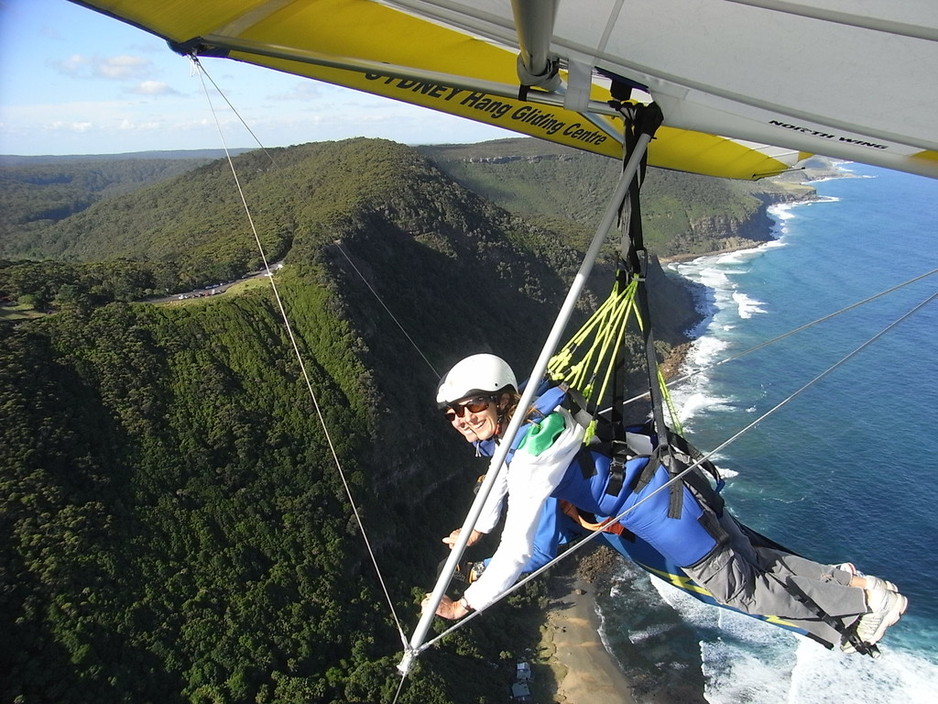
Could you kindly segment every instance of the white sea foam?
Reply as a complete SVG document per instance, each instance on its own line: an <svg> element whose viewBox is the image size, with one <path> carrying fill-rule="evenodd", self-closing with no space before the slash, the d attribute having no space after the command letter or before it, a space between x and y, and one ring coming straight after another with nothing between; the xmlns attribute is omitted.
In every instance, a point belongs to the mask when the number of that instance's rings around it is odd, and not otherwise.
<svg viewBox="0 0 938 704"><path fill-rule="evenodd" d="M887 704L926 704L934 701L938 672L938 665L907 651L892 648L887 644L880 644L882 656L876 659L829 650L811 640L736 612L704 604L660 579L652 578L651 583L664 601L703 634L700 644L702 668L706 681L704 696L712 704L734 704L772 702L787 702L791 704L827 704L859 700Z"/></svg>
<svg viewBox="0 0 938 704"><path fill-rule="evenodd" d="M767 212L771 215L780 220L787 220L796 216L791 211L796 203L779 203L771 205L767 208Z"/></svg>
<svg viewBox="0 0 938 704"><path fill-rule="evenodd" d="M679 393L671 394L679 406L679 416L682 423L686 425L692 421L696 415L702 412L718 412L732 409L731 399L724 397L719 397L700 392L693 392L686 395Z"/></svg>
<svg viewBox="0 0 938 704"><path fill-rule="evenodd" d="M861 700L894 704L925 704L935 701L935 686L938 681L938 666L911 653L891 649L888 644L880 644L881 657L875 660L867 657L846 655L837 651L829 651L816 643L803 639L798 641L795 655L795 663L791 673L791 688L786 701L808 704L827 704L831 702L852 700L856 694L862 693Z"/></svg>
<svg viewBox="0 0 938 704"><path fill-rule="evenodd" d="M774 665L775 657L769 657L770 651L764 648L759 651L751 651L747 648L742 648L730 641L717 639L701 642L702 671L706 679L704 697L713 704L739 704L771 702L784 702L789 688L788 680L779 673Z"/></svg>
<svg viewBox="0 0 938 704"><path fill-rule="evenodd" d="M735 275L748 271L745 265L748 255L743 252L733 252L682 263L672 267L677 273L708 288L708 296L702 309L707 317L695 333L699 335L690 348L685 358L682 371L689 378L672 389L672 396L678 408L681 421L687 426L698 413L723 410L733 407L734 399L713 394L706 372L725 358L729 343L721 336L713 334L715 330L725 332L732 329L740 317L740 311L745 311L748 315L761 312L762 303L738 291L733 279Z"/></svg>
<svg viewBox="0 0 938 704"><path fill-rule="evenodd" d="M761 314L767 312L764 308L765 303L751 297L744 293L739 292L734 292L732 296L733 301L737 304L737 311L740 319L748 319L757 314Z"/></svg>
<svg viewBox="0 0 938 704"><path fill-rule="evenodd" d="M687 362L691 368L702 368L714 364L722 358L728 345L726 341L716 337L711 336L708 336L697 339L688 354L687 358Z"/></svg>
<svg viewBox="0 0 938 704"><path fill-rule="evenodd" d="M621 669L621 663L616 656L613 648L608 638L606 625L607 623L606 617L602 609L599 608L598 604L594 602L594 611L598 619L598 624L597 631L604 648L619 664ZM615 591L615 586L612 590Z"/></svg>
<svg viewBox="0 0 938 704"><path fill-rule="evenodd" d="M642 630L634 630L630 632L628 636L630 641L634 644L638 644L668 631L669 627L658 624Z"/></svg>
<svg viewBox="0 0 938 704"><path fill-rule="evenodd" d="M724 467L716 463L719 458L719 453L715 453L709 457L713 463L717 465L717 468L721 476L725 479L730 479L739 476L739 472L735 470Z"/></svg>

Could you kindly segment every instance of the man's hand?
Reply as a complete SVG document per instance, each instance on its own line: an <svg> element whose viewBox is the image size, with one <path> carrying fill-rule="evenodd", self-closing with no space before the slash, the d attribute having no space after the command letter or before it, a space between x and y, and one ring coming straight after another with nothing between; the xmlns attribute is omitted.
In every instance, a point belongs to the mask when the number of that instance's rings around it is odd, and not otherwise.
<svg viewBox="0 0 938 704"><path fill-rule="evenodd" d="M467 607L463 599L455 601L444 595L436 610L436 615L449 620L456 620L462 618L473 610ZM421 603L421 608L423 612L429 607L429 601L430 595L428 594Z"/></svg>
<svg viewBox="0 0 938 704"><path fill-rule="evenodd" d="M456 542L461 531L461 529L455 529L446 537L442 539L443 543L448 545L451 550ZM475 530L472 530L470 537L467 544L471 546L479 540L484 533Z"/></svg>

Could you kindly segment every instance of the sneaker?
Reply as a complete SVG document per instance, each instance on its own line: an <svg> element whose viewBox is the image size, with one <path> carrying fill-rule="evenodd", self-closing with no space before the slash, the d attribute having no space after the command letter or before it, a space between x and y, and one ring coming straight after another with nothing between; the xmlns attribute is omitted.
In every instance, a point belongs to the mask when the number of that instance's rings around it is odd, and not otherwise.
<svg viewBox="0 0 938 704"><path fill-rule="evenodd" d="M873 658L879 658L881 654L878 648L875 644L863 644L862 646L863 652ZM842 652L849 654L857 654L857 649L851 641L847 639L840 645Z"/></svg>
<svg viewBox="0 0 938 704"><path fill-rule="evenodd" d="M849 562L844 562L833 566L836 568L849 573L852 577L861 574L854 564Z"/></svg>
<svg viewBox="0 0 938 704"><path fill-rule="evenodd" d="M870 575L862 575L866 582L866 589L880 589L895 593L898 593L898 588L894 583L878 577Z"/></svg>
<svg viewBox="0 0 938 704"><path fill-rule="evenodd" d="M893 583L887 580L874 576L865 574L858 570L853 563L845 562L834 566L843 571L847 572L853 576L858 576L866 579L866 589L882 589L893 592L898 592L898 587Z"/></svg>
<svg viewBox="0 0 938 704"><path fill-rule="evenodd" d="M861 641L868 644L875 644L881 639L888 628L898 621L907 608L907 598L896 592L881 588L866 589L867 601L870 612L862 616L857 623L856 634Z"/></svg>

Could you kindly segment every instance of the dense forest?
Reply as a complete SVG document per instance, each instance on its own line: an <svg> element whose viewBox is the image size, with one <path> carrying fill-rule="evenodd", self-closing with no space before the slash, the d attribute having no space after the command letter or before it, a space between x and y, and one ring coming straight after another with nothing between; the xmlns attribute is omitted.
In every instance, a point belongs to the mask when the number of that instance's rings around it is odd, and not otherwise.
<svg viewBox="0 0 938 704"><path fill-rule="evenodd" d="M6 261L0 263L0 486L0 629L0 702L390 702L399 681L400 638L352 512L351 493L402 628L409 634L444 551L439 538L461 523L480 464L446 429L432 402L439 373L468 352L494 351L521 369L530 367L578 262L583 233L596 215L578 206L604 197L605 164L512 151L531 148L531 139L479 145L479 169L455 147L418 150L380 140L360 139L241 154L235 161L265 258L285 265L273 276L301 356L299 365L270 286L231 288L225 295L154 304L140 299L238 278L263 264L226 162L204 162L145 178L130 164L107 198L89 196L107 189L80 168L65 187L12 191L0 241ZM422 656L400 695L403 703L504 701L516 658L537 642L543 583L536 583ZM726 214L739 223L764 217L764 202L791 192L758 196L711 180L685 192L677 179L658 174L662 196L651 217L693 222ZM693 312L688 292L654 269L665 347L676 343ZM537 171L544 189L569 181L564 195L530 207L543 215L525 218L523 184ZM601 266L580 316L610 285L610 269ZM663 252L672 253L668 233L653 228ZM5 165L7 180L37 167ZM677 237L704 237L688 224ZM492 193L498 183L515 195ZM511 158L499 163L485 149Z"/></svg>

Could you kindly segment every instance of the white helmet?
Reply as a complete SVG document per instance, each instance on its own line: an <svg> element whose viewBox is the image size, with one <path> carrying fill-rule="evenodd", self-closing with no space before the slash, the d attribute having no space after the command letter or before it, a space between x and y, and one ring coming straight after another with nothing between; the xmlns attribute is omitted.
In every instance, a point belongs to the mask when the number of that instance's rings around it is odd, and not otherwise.
<svg viewBox="0 0 938 704"><path fill-rule="evenodd" d="M476 354L463 359L454 366L441 380L437 395L437 402L440 407L478 393L489 394L500 391L508 387L517 390L516 378L510 366L500 357L490 354Z"/></svg>

